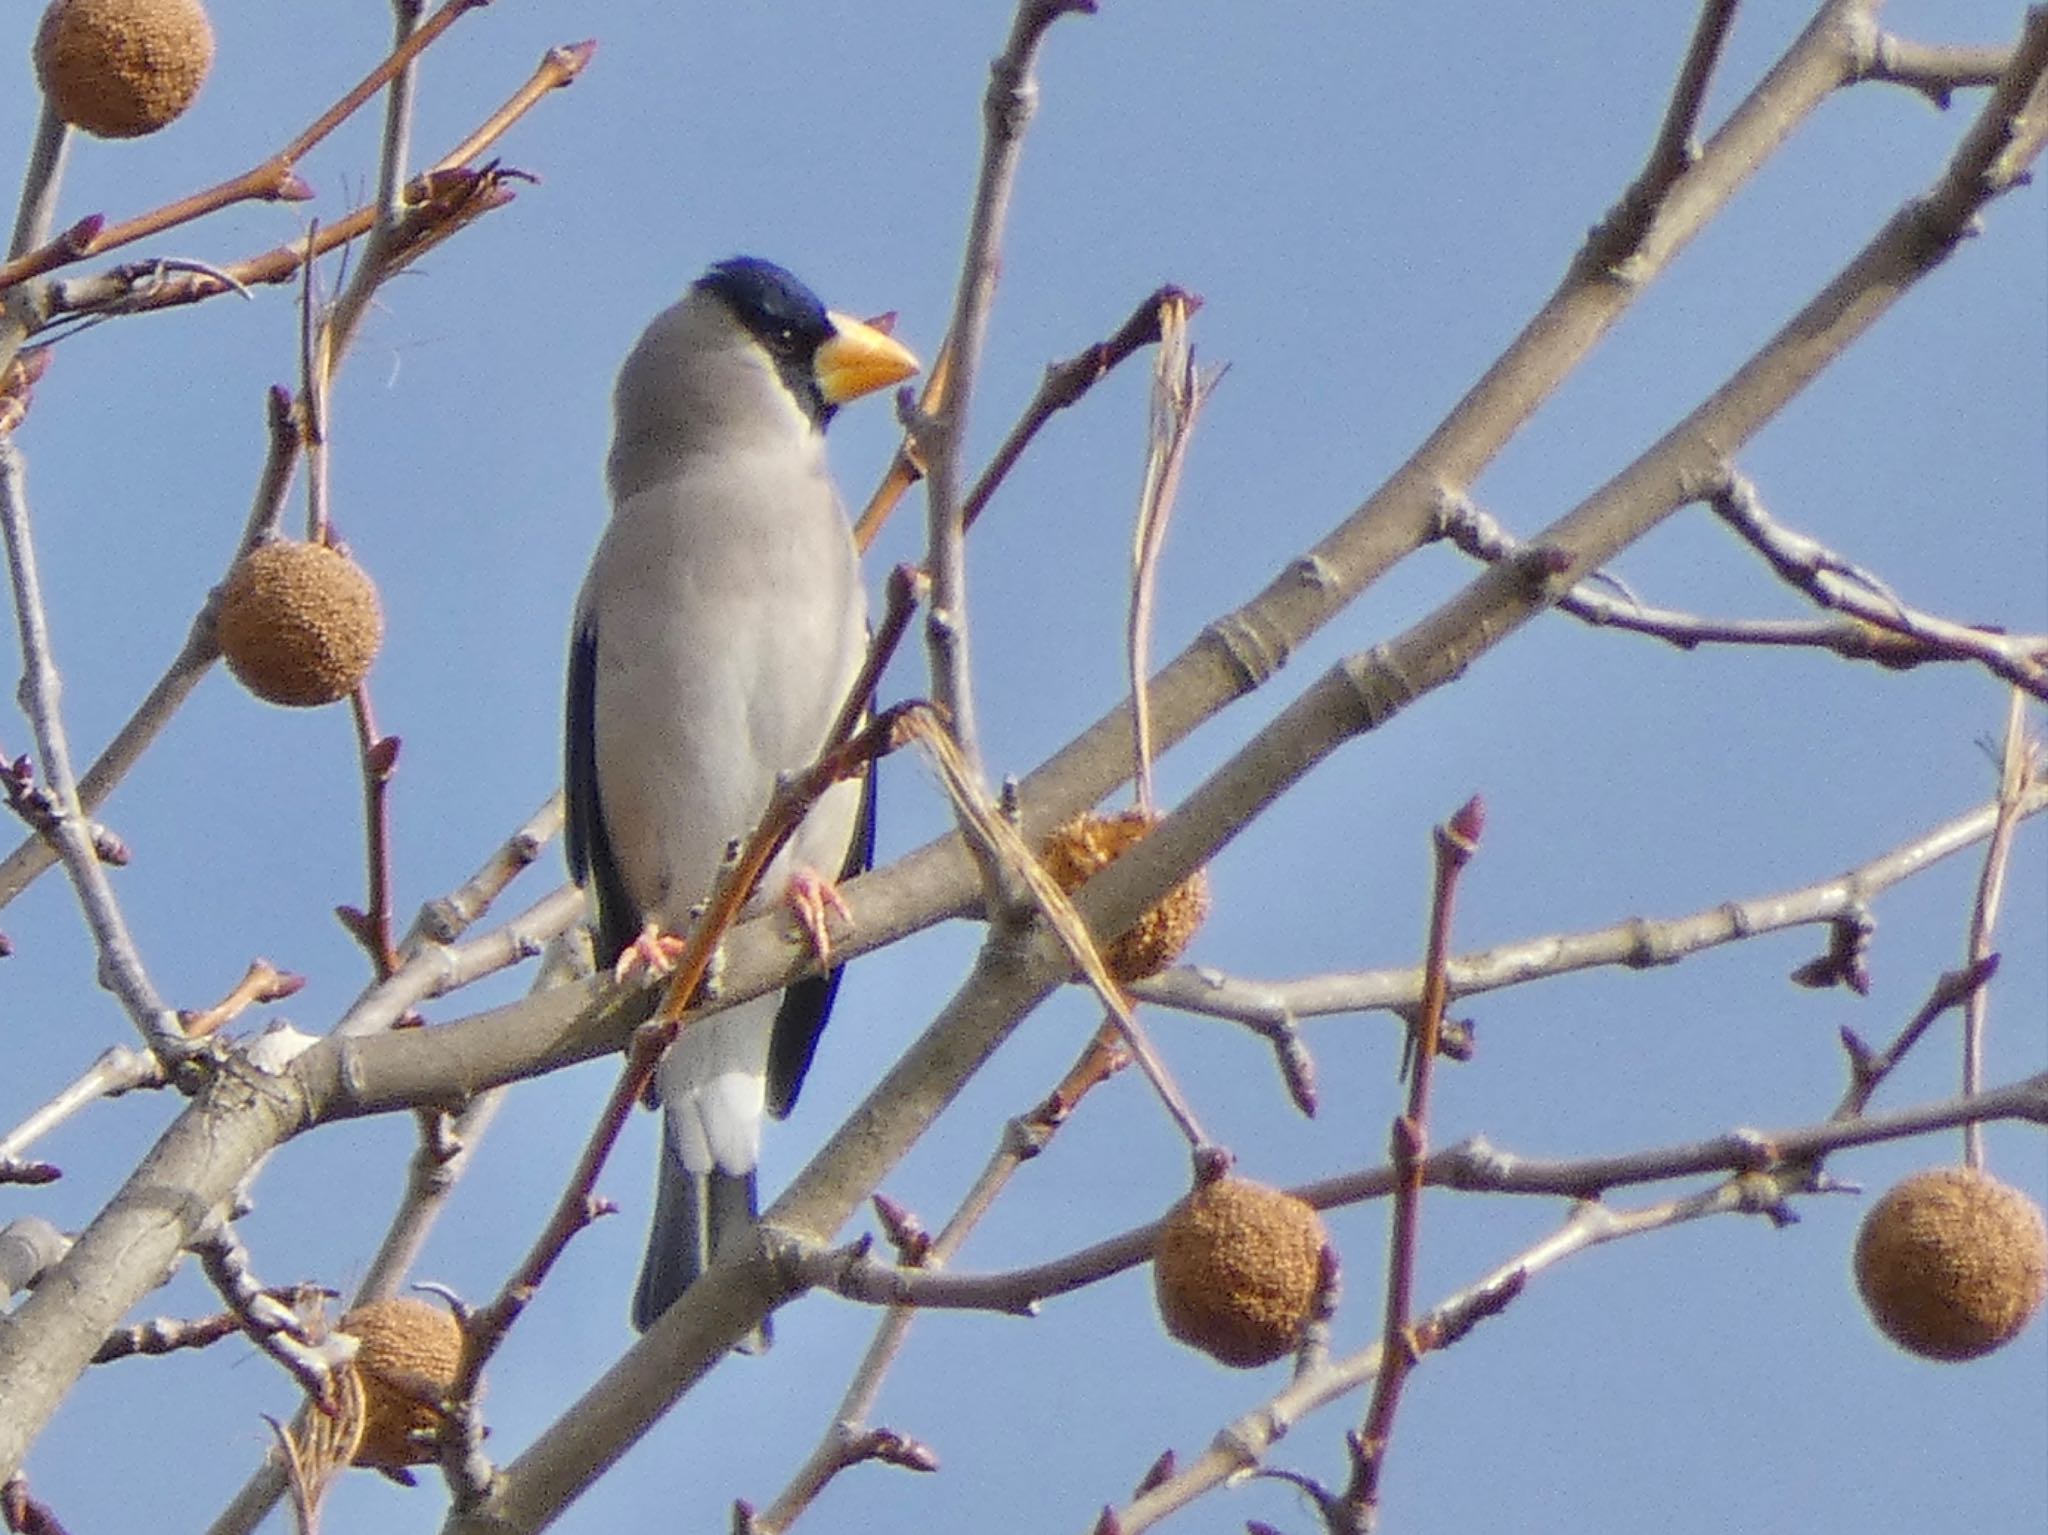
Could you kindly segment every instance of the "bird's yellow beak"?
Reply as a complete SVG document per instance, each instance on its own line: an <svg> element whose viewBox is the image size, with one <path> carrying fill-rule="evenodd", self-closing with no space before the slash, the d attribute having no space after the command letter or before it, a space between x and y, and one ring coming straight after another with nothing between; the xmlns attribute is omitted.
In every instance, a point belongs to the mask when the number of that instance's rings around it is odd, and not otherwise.
<svg viewBox="0 0 2048 1535"><path fill-rule="evenodd" d="M836 406L907 379L919 371L919 362L908 349L877 327L833 311L827 315L834 332L817 350L812 370L825 401Z"/></svg>

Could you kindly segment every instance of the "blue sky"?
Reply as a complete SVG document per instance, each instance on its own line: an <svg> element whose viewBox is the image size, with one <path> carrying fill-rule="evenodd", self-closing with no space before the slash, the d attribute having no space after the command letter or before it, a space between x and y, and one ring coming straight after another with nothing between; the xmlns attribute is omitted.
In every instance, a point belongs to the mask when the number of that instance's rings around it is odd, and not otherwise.
<svg viewBox="0 0 2048 1535"><path fill-rule="evenodd" d="M929 358L948 315L1001 6L498 4L462 21L422 70L419 151L436 155L504 98L548 45L596 36L591 68L518 125L500 152L540 182L387 289L333 398L335 520L382 587L390 640L373 682L383 727L405 741L394 801L402 913L453 885L555 788L567 613L597 534L611 375L643 324L710 261L744 250L787 263L840 309L900 312L899 334ZM1168 657L1347 513L1406 457L1548 294L1584 234L1641 165L1691 24L1684 8L1623 5L1321 7L1110 0L1048 42L969 454L993 448L1049 363L1104 335L1164 280L1201 293L1197 347L1231 369L1201 424L1163 566L1156 654ZM1492 816L1459 913L1459 947L1694 910L1831 876L1985 799L2005 696L1990 677L1953 666L1895 674L1803 652L1690 654L1550 616L1318 771L1221 857L1195 962L1266 978L1413 962L1421 943L1430 825L1479 790ZM1846 1275L1862 1199L1826 1197L1787 1230L1723 1219L1601 1249L1558 1270L1410 1383L1389 1473L1388 1530L2013 1531L2048 1524L2048 1326L1966 1368L1909 1361L1865 1322ZM2048 617L2048 203L2025 189L1740 455L1775 515L1873 569L1925 610L2040 633ZM1766 938L1651 974L1598 972L1473 1001L1481 1054L1439 1078L1438 1131L1545 1157L1604 1153L1824 1118L1842 1088L1841 1026L1886 1040L1960 955L1978 859L1967 853L1881 899L1870 998L1787 985L1821 935ZM74 746L95 751L157 676L233 546L262 456L263 389L296 374L292 295L268 291L92 330L64 343L21 434ZM938 1449L938 1477L861 1468L834 1485L804 1528L1084 1530L1170 1444L1187 1458L1285 1376L1228 1372L1165 1339L1139 1273L1017 1319L928 1317L884 1393L880 1418ZM1828 103L1659 281L1475 487L1483 506L1525 535L1566 511L1691 410L1941 167L1982 93L1941 115L1911 92L1865 84ZM269 710L212 676L105 814L136 852L117 884L158 985L180 1005L204 1006L258 953L311 978L282 1014L323 1030L364 984L362 958L328 913L361 897L359 801L347 714ZM972 595L985 752L993 772L1024 773L1121 697L1125 553L1144 452L1145 376L1128 367L1051 427L973 535ZM201 1528L255 1462L292 1395L274 1367L236 1345L98 1370L78 1387L28 1464L32 1485L74 1529L130 1529L143 1486L158 1528ZM558 1527L720 1529L734 1496L767 1503L822 1430L874 1319L836 1299L785 1312L768 1359L734 1362L677 1408ZM260 159L357 78L382 51L382 8L219 7L216 73L189 117L152 141L76 144L59 218L131 213ZM1152 1029L1213 1132L1255 1177L1293 1183L1380 1159L1395 1101L1396 1030L1380 1015L1311 1024L1323 1112L1294 1117L1258 1040L1215 1022L1152 1014ZM603 1182L623 1211L579 1239L490 1372L491 1450L511 1456L625 1347L655 1133L640 1115ZM1184 1188L1184 1151L1133 1076L1095 1097L968 1246L965 1266L993 1269L1067 1250L1157 1216ZM482 1300L530 1242L613 1077L597 1063L516 1089L419 1271ZM414 1140L408 1119L327 1130L277 1155L244 1232L264 1278L350 1284L368 1261ZM51 874L2 914L7 1125L130 1031L101 991L68 889ZM799 1110L766 1148L768 1183L787 1179L959 983L977 935L955 924L856 965ZM1042 1096L1096 1022L1078 993L1033 1018L887 1184L936 1226L980 1168L1004 1119ZM1458 554L1429 549L1376 586L1279 676L1160 764L1168 799L1195 783L1337 657L1395 635L1472 576ZM1695 508L1616 562L1645 600L1720 616L1799 613L1761 564ZM2013 863L1988 1059L1994 1083L2048 1067L2048 857L2030 825ZM373 112L305 162L318 203L236 209L147 249L222 262L287 241L360 200L375 166ZM68 1176L6 1205L83 1225L175 1110L143 1094L98 1107L37 1148ZM1553 1228L1560 1203L1437 1195L1426 1201L1420 1293L1447 1294ZM1384 1208L1333 1217L1351 1283L1336 1342L1356 1348L1377 1331ZM433 1530L443 1499L355 1477L335 1494L329 1529ZM883 779L882 857L919 846L947 824L937 788L906 758ZM2019 7L1952 0L1888 7L1886 24L1923 40L2006 40ZM1708 112L1716 121L1797 31L1791 7L1744 12ZM1214 1495L1168 1528L1312 1527L1285 1487L1269 1482ZM841 483L862 495L895 442L886 405L866 403L833 427ZM1956 1152L1951 1137L1841 1156L1832 1170L1873 1190ZM1300 1424L1279 1461L1334 1478L1359 1400ZM1953 1091L1954 1028L1943 1026L1879 1099L1895 1107ZM2040 1133L1993 1128L1993 1170L2048 1199ZM0 141L27 146L34 112L25 61L0 101ZM213 1309L189 1273L144 1304L148 1315ZM918 550L915 503L874 554L873 576ZM436 1020L518 994L523 972L435 1007ZM554 852L504 908L517 910L561 875ZM884 691L926 691L913 654Z"/></svg>

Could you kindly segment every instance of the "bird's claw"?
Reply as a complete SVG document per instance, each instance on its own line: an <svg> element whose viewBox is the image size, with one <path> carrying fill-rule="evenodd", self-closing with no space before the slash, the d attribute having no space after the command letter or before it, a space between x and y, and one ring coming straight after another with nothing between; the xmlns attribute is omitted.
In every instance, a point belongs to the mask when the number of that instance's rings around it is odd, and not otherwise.
<svg viewBox="0 0 2048 1535"><path fill-rule="evenodd" d="M620 954L613 968L613 978L616 983L624 983L637 971L643 968L653 977L665 977L673 972L687 947L686 940L676 935L663 932L651 921L634 940Z"/></svg>
<svg viewBox="0 0 2048 1535"><path fill-rule="evenodd" d="M807 937L820 964L829 963L832 950L827 913L834 912L849 925L853 922L853 913L835 884L813 870L800 868L792 874L785 899L800 928Z"/></svg>

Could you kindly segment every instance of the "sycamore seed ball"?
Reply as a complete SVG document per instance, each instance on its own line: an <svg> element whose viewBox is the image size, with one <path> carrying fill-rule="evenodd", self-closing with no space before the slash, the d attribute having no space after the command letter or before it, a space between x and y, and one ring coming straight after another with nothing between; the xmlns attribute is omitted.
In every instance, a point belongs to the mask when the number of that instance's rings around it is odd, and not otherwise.
<svg viewBox="0 0 2048 1535"><path fill-rule="evenodd" d="M1327 1235L1317 1212L1305 1202L1273 1188L1234 1177L1224 1177L1200 1187L1173 1209L1161 1229L1154 1254L1155 1295L1163 1324L1172 1336L1231 1366L1246 1368L1266 1364L1297 1348L1314 1305Z"/></svg>
<svg viewBox="0 0 2048 1535"><path fill-rule="evenodd" d="M1198 870L1143 913L1129 929L1103 948L1102 957L1113 977L1127 985L1161 972L1182 954L1208 914L1209 896L1205 871ZM1045 868L1062 890L1070 893L1146 835L1157 822L1140 810L1111 815L1083 814L1053 831L1041 853Z"/></svg>
<svg viewBox="0 0 2048 1535"><path fill-rule="evenodd" d="M44 15L33 50L38 81L61 119L102 138L130 138L156 132L182 114L198 94L212 62L215 42L206 13L197 0L53 0Z"/></svg>
<svg viewBox="0 0 2048 1535"><path fill-rule="evenodd" d="M2048 1234L2041 1211L2022 1193L1979 1171L1950 1167L1915 1174L1892 1189L1867 1213L1853 1257L1858 1287L1874 1322L1890 1339L1911 1353L1934 1360L1959 1361L1980 1357L2008 1343L2024 1329L2048 1294Z"/></svg>
<svg viewBox="0 0 2048 1535"><path fill-rule="evenodd" d="M252 693L271 703L299 707L320 706L348 696L366 677L382 640L382 619L376 591L367 574L346 555L325 545L279 540L258 546L237 561L221 591L215 633L230 670Z"/></svg>
<svg viewBox="0 0 2048 1535"><path fill-rule="evenodd" d="M394 1298L366 1303L344 1314L338 1327L360 1341L353 1365L364 1388L364 1426L353 1464L390 1470L434 1460L433 1447L415 1434L432 1435L444 1420L437 1404L453 1393L462 1364L464 1343L461 1325L446 1308L414 1298Z"/></svg>

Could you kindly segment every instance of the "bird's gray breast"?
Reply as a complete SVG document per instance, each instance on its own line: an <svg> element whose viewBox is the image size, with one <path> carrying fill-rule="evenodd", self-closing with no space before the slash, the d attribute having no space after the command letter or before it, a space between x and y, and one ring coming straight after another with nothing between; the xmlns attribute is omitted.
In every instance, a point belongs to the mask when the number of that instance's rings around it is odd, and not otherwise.
<svg viewBox="0 0 2048 1535"><path fill-rule="evenodd" d="M627 891L644 916L678 928L712 883L728 842L753 830L780 774L807 765L820 748L864 654L865 605L849 530L817 457L782 453L692 456L621 501L598 551L583 600L596 633L595 768L605 827ZM851 839L857 798L834 790L762 887L762 898L779 896L790 859L834 869Z"/></svg>

